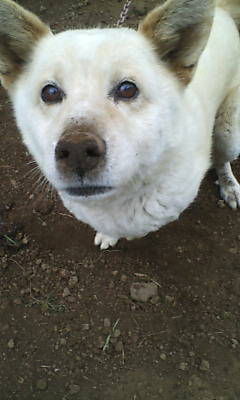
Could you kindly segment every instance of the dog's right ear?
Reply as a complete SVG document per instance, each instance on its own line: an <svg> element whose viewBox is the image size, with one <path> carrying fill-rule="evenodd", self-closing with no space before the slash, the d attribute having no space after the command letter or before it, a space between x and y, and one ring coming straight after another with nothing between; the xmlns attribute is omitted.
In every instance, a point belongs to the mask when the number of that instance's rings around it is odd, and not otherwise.
<svg viewBox="0 0 240 400"><path fill-rule="evenodd" d="M22 67L28 62L31 53L38 40L51 32L48 26L41 22L39 18L14 2L10 0L0 0L0 79L3 86L7 89L9 88L16 78Z"/></svg>
<svg viewBox="0 0 240 400"><path fill-rule="evenodd" d="M212 24L214 12L214 0L159 0L161 5L150 12L139 26L139 30L143 35L149 39L162 60L166 61L171 69L179 76L182 69L195 66L207 42Z"/></svg>

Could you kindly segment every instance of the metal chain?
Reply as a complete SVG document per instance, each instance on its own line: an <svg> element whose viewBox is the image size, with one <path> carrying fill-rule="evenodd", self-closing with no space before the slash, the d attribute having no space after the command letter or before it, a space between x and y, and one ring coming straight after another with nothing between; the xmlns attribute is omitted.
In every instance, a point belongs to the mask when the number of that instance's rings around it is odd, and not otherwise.
<svg viewBox="0 0 240 400"><path fill-rule="evenodd" d="M133 0L127 0L127 1L124 6L120 15L119 19L116 24L116 25L118 28L124 23L130 8L132 1Z"/></svg>

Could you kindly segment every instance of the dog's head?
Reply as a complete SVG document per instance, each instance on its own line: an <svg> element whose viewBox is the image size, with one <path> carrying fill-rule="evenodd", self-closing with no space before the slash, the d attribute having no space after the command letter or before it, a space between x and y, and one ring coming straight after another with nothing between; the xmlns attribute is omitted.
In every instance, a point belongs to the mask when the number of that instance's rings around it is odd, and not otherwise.
<svg viewBox="0 0 240 400"><path fill-rule="evenodd" d="M95 29L66 31L55 35L35 16L9 0L0 0L0 75L3 86L8 90L14 106L16 118L25 143L48 179L59 191L65 192L72 196L108 196L128 185L133 185L140 180L147 180L153 168L162 161L163 153L177 145L178 137L175 127L181 108L181 95L187 80L182 79L197 61L207 39L211 24L211 10L212 2L207 0L168 0L148 15L137 31L125 28L117 29Z"/></svg>

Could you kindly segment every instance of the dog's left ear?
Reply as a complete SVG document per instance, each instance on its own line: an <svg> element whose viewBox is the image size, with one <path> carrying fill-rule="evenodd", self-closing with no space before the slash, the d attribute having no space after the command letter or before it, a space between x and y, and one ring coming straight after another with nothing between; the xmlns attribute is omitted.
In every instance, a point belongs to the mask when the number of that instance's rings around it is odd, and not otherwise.
<svg viewBox="0 0 240 400"><path fill-rule="evenodd" d="M214 11L214 0L168 0L161 1L161 5L150 12L139 26L139 31L152 42L161 59L167 61L172 69L178 74L184 68L191 67L197 63L199 57L207 42L211 28Z"/></svg>
<svg viewBox="0 0 240 400"><path fill-rule="evenodd" d="M50 30L48 26L43 23L37 16L20 6L12 0L0 0L0 80L5 88L8 89L15 80L25 64L30 60L31 54L37 42L43 37L50 34Z"/></svg>

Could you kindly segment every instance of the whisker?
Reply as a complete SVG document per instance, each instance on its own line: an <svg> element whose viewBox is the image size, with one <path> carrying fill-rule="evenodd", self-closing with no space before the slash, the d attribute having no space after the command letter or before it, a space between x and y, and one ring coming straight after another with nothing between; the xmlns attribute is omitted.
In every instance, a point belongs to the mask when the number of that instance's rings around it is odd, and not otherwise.
<svg viewBox="0 0 240 400"><path fill-rule="evenodd" d="M41 173L41 172L38 166L36 166L33 168L29 171L28 170L24 176L23 174L23 178L28 178L32 176L32 175L36 175L37 173Z"/></svg>
<svg viewBox="0 0 240 400"><path fill-rule="evenodd" d="M33 195L37 193L40 194L45 194L48 198L48 195L51 199L56 200L57 198L56 191L55 189L48 180L43 174L35 160L32 160L27 163L27 165L33 165L33 167L23 175L22 179L24 180L28 180L33 183L30 185L30 189L28 193L31 195Z"/></svg>
<svg viewBox="0 0 240 400"><path fill-rule="evenodd" d="M36 181L35 181L30 190L31 190L32 194L37 193L35 192L39 192L43 191L41 189L43 183L46 178L42 175L40 175Z"/></svg>
<svg viewBox="0 0 240 400"><path fill-rule="evenodd" d="M26 165L35 164L37 164L35 160L32 160L28 162L27 161Z"/></svg>

